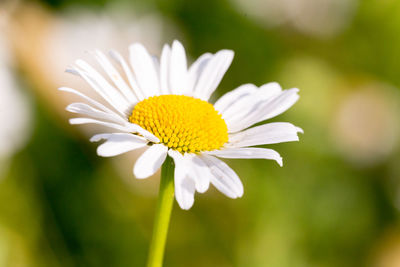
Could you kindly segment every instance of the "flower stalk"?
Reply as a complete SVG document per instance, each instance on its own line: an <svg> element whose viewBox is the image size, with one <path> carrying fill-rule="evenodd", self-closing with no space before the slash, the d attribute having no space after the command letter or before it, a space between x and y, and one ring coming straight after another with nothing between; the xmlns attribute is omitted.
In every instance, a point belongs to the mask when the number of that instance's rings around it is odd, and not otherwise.
<svg viewBox="0 0 400 267"><path fill-rule="evenodd" d="M147 267L161 267L163 263L163 259L165 247L171 214L173 206L174 196L174 164L172 159L168 155L165 161L162 166L160 183L158 203L157 204L155 219L152 238L150 246L149 255L147 265Z"/></svg>

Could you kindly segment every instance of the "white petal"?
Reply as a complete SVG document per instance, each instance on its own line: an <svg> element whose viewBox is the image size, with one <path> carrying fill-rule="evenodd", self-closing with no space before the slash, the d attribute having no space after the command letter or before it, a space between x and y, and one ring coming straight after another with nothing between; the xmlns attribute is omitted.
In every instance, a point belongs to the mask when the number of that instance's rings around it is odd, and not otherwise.
<svg viewBox="0 0 400 267"><path fill-rule="evenodd" d="M229 141L228 145L234 147L243 147L259 145L271 144L284 142L297 141L299 140L297 133L303 131L297 127L290 123L280 122L275 122L254 127L241 132L235 133L229 135Z"/></svg>
<svg viewBox="0 0 400 267"><path fill-rule="evenodd" d="M70 124L92 124L96 124L111 128L119 130L125 132L130 132L130 130L127 126L114 123L106 122L90 118L73 118L69 120Z"/></svg>
<svg viewBox="0 0 400 267"><path fill-rule="evenodd" d="M113 50L109 52L110 56L121 66L125 73L127 77L133 91L136 97L139 101L143 100L145 98L143 93L139 87L135 78L130 68L122 56L116 51Z"/></svg>
<svg viewBox="0 0 400 267"><path fill-rule="evenodd" d="M105 106L80 92L74 89L66 87L59 87L61 88L57 88L61 91L63 91L75 94L86 100L90 103L103 111L108 112L106 113L114 114L114 115L119 117L123 120L127 118L125 117L123 117Z"/></svg>
<svg viewBox="0 0 400 267"><path fill-rule="evenodd" d="M267 107L268 110L264 111L264 115L262 117L260 121L269 119L281 114L291 107L291 106L295 104L299 98L298 91L299 93L299 89L295 88L291 89L289 89L284 91L278 96L277 96L270 102L269 103Z"/></svg>
<svg viewBox="0 0 400 267"><path fill-rule="evenodd" d="M204 154L200 156L203 161L207 164L211 171L213 175L210 180L213 185L221 192L227 196L231 198L237 198L243 196L243 186L238 176L227 164L220 160L214 157L209 155Z"/></svg>
<svg viewBox="0 0 400 267"><path fill-rule="evenodd" d="M196 155L195 155L190 158L191 162L191 168L194 175L196 191L200 192L198 193L203 193L207 191L209 187L210 182L210 178L212 177L211 171L210 170L206 164L201 158Z"/></svg>
<svg viewBox="0 0 400 267"><path fill-rule="evenodd" d="M130 111L132 104L127 101L115 87L110 84L107 80L92 67L89 64L82 60L76 60L75 64L77 65L75 69L91 86L97 92L117 110L123 114L126 114L127 111Z"/></svg>
<svg viewBox="0 0 400 267"><path fill-rule="evenodd" d="M297 131L298 132L304 134L304 130L302 128L295 126Z"/></svg>
<svg viewBox="0 0 400 267"><path fill-rule="evenodd" d="M255 85L247 84L248 88L248 94L242 94L237 98L235 102L231 102L222 112L222 116L227 122L233 124L236 120L241 122L245 119L248 119L251 114L260 114L263 110L265 104L272 100L274 96L278 96L282 91L280 86L276 83L269 83L262 86L258 89Z"/></svg>
<svg viewBox="0 0 400 267"><path fill-rule="evenodd" d="M211 95L217 87L222 79L225 73L229 67L232 61L234 55L233 51L229 50L221 50L214 55L210 60L205 68L201 74L198 82L196 85L194 92L194 96L206 101L210 98Z"/></svg>
<svg viewBox="0 0 400 267"><path fill-rule="evenodd" d="M122 125L114 123L106 122L90 118L73 118L69 120L70 124L96 124L111 128L116 129L123 132L130 133L138 133L145 137L148 140L152 142L157 143L159 142L159 139L151 133L146 130L142 128L138 125L127 122L125 125Z"/></svg>
<svg viewBox="0 0 400 267"><path fill-rule="evenodd" d="M203 160L195 154L186 153L182 156L179 152L173 151L169 152L172 156L171 157L180 159L185 167L186 176L194 180L196 191L203 193L207 191L209 187L211 174L210 170Z"/></svg>
<svg viewBox="0 0 400 267"><path fill-rule="evenodd" d="M169 45L165 44L162 51L160 62L160 80L161 94L168 95L166 94L171 94L171 92L169 88L169 70L171 51Z"/></svg>
<svg viewBox="0 0 400 267"><path fill-rule="evenodd" d="M99 134L92 137L89 141L96 142L102 139L108 140L102 144L98 146L97 151L98 156L108 157L115 156L124 153L146 146L148 141L143 138L133 134L119 133L113 133L109 134Z"/></svg>
<svg viewBox="0 0 400 267"><path fill-rule="evenodd" d="M124 110L119 107L117 102L111 97L104 92L104 88L103 88L96 83L92 78L88 76L88 73L82 70L76 66L72 66L71 68L66 69L66 72L79 76L85 80L95 92L101 96L110 106L114 108L114 110L124 117L127 115ZM82 94L77 94L75 90L74 92L72 92L85 98L85 99L89 99L88 97ZM62 90L65 89L70 89L68 88L58 88ZM71 89L67 91L71 92ZM63 90L66 91L68 90Z"/></svg>
<svg viewBox="0 0 400 267"><path fill-rule="evenodd" d="M194 90L197 83L201 75L201 74L207 65L210 60L213 56L211 53L206 53L202 55L190 66L190 67L188 71L188 76L187 95L192 96L194 95Z"/></svg>
<svg viewBox="0 0 400 267"><path fill-rule="evenodd" d="M238 100L234 103L233 103L225 108L222 113L222 117L227 123L227 125L229 121L234 121L239 117L243 117L250 112L258 109L262 100L259 98L255 98L255 93L258 91L256 86L249 84L249 92L251 87L255 90L254 93L250 94L242 94Z"/></svg>
<svg viewBox="0 0 400 267"><path fill-rule="evenodd" d="M134 174L137 178L141 179L146 178L154 174L161 166L165 160L167 154L168 148L161 144L154 144L147 149L139 158L136 162L134 169Z"/></svg>
<svg viewBox="0 0 400 267"><path fill-rule="evenodd" d="M129 47L130 55L130 62L141 90L144 93L145 97L148 97L160 94L159 85L159 80L152 56L149 54L144 46L138 43L135 43Z"/></svg>
<svg viewBox="0 0 400 267"><path fill-rule="evenodd" d="M184 48L180 42L175 40L172 45L171 54L169 65L169 87L172 94L184 94L187 89L187 67L186 56Z"/></svg>
<svg viewBox="0 0 400 267"><path fill-rule="evenodd" d="M153 55L152 57L155 70L156 70L157 77L160 77L160 63L158 59L158 57ZM162 91L157 92L159 93Z"/></svg>
<svg viewBox="0 0 400 267"><path fill-rule="evenodd" d="M175 195L177 201L179 205L182 209L187 210L191 208L194 202L195 182L192 178L188 176L188 173L186 161L182 155L178 152L173 150L169 150L168 154L173 158L175 165L174 177Z"/></svg>
<svg viewBox="0 0 400 267"><path fill-rule="evenodd" d="M222 115L226 110L228 108L237 105L238 101L241 101L243 98L252 94L257 90L256 86L252 84L244 84L220 97L214 105L214 108L220 112Z"/></svg>
<svg viewBox="0 0 400 267"><path fill-rule="evenodd" d="M259 148L255 148L251 147L253 148L224 148L226 149L212 151L206 153L208 154L223 158L243 158L243 159L247 158L256 159L268 159L275 160L281 167L282 165L282 159L279 154L279 153L271 149Z"/></svg>
<svg viewBox="0 0 400 267"><path fill-rule="evenodd" d="M194 202L195 185L194 181L186 176L183 176L179 170L179 168L175 172L175 196L177 201L179 205L182 209L187 210L191 208L193 206Z"/></svg>
<svg viewBox="0 0 400 267"><path fill-rule="evenodd" d="M262 85L256 93L256 97L259 97L263 99L264 100L270 99L272 97L277 95L282 92L282 89L278 82L271 82L263 85Z"/></svg>
<svg viewBox="0 0 400 267"><path fill-rule="evenodd" d="M282 113L292 106L299 98L298 94L298 89L294 88L296 89L285 90L269 99L261 102L255 105L248 108L243 107L242 112L238 112L235 114L230 114L230 116L224 117L225 121L227 124L229 133L237 132L247 128L254 124L262 121L276 116Z"/></svg>
<svg viewBox="0 0 400 267"><path fill-rule="evenodd" d="M133 93L131 88L127 85L125 81L107 58L101 51L97 50L96 49L94 54L96 59L112 81L113 81L116 86L125 97L131 104L137 103L139 101Z"/></svg>
<svg viewBox="0 0 400 267"><path fill-rule="evenodd" d="M138 133L140 134L148 140L152 142L157 143L160 141L157 137L148 131L139 126L139 125L131 123L127 123L126 127L128 128L130 132L134 133Z"/></svg>
<svg viewBox="0 0 400 267"><path fill-rule="evenodd" d="M113 122L120 123L124 124L126 121L119 116L115 115L114 113L110 113L99 110L92 107L91 106L84 103L73 103L69 105L68 105L66 109L67 111L84 115L87 115L91 117L96 119L107 120Z"/></svg>

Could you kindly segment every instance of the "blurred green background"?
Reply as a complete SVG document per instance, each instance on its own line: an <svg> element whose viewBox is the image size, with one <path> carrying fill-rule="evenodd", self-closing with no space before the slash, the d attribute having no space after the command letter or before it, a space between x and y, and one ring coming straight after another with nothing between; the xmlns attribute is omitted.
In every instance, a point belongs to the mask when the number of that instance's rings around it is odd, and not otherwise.
<svg viewBox="0 0 400 267"><path fill-rule="evenodd" d="M260 85L275 80L285 88L299 87L301 98L297 104L273 121L288 121L305 129L298 142L272 145L284 158L283 169L270 160L232 160L228 162L244 182L245 193L242 199L230 200L213 189L201 195L197 194L194 207L188 211L182 211L175 202L166 251L165 266L236 266L309 267L357 266L400 267L400 155L399 151L400 79L400 0L195 0L191 1L125 0L56 0L26 1L8 0L0 2L0 175L0 266L144 266L151 234L158 187L158 176L138 182L131 173L136 154L109 159L99 158L87 138L96 130L89 127L73 127L68 124L69 115L63 110L71 100L55 89L61 85L83 88L87 85L63 71L78 58L91 58L84 52L99 48L106 52L114 47L125 54L130 43L140 41L156 55L160 54L162 44L177 39L182 40L191 61L203 53L227 48L235 51L235 58L213 99L245 83Z"/></svg>

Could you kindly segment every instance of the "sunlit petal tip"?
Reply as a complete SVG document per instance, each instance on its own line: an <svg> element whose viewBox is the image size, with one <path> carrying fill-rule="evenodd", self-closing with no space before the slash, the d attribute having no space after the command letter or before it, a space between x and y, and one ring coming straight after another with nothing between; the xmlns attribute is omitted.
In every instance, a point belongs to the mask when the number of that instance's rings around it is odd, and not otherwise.
<svg viewBox="0 0 400 267"><path fill-rule="evenodd" d="M178 46L179 47L183 49L184 49L184 48L181 42L180 41L175 39L172 44L172 47Z"/></svg>
<svg viewBox="0 0 400 267"><path fill-rule="evenodd" d="M304 130L302 128L295 126L297 127L295 127L297 132L303 134L304 134Z"/></svg>
<svg viewBox="0 0 400 267"><path fill-rule="evenodd" d="M69 118L69 123L73 125L75 124L79 124L79 123L77 119L79 118L71 118L70 120Z"/></svg>
<svg viewBox="0 0 400 267"><path fill-rule="evenodd" d="M188 210L193 206L194 202L194 198L193 201L188 202L190 201L188 201L184 203L180 204L181 203L178 203L181 208L181 209L186 210Z"/></svg>
<svg viewBox="0 0 400 267"><path fill-rule="evenodd" d="M98 142L104 139L106 139L109 134L97 134L93 136L88 140L91 142Z"/></svg>
<svg viewBox="0 0 400 267"><path fill-rule="evenodd" d="M226 69L228 69L232 62L234 57L234 50L224 49L219 51L216 54L217 57L219 57L219 56L224 58L224 60L223 60L226 65Z"/></svg>
<svg viewBox="0 0 400 267"><path fill-rule="evenodd" d="M281 84L280 86L279 82L275 81L271 82L270 82L264 85L266 85L280 87L281 89Z"/></svg>
<svg viewBox="0 0 400 267"><path fill-rule="evenodd" d="M163 49L171 49L171 46L170 45L166 43L166 44L163 45Z"/></svg>
<svg viewBox="0 0 400 267"><path fill-rule="evenodd" d="M141 43L134 43L129 46L129 51L130 55L137 53L146 53L147 55L148 51Z"/></svg>
<svg viewBox="0 0 400 267"><path fill-rule="evenodd" d="M70 104L65 108L66 111L74 113L76 111L73 109L73 105L74 103Z"/></svg>
<svg viewBox="0 0 400 267"><path fill-rule="evenodd" d="M297 93L301 90L298 88L292 88L287 90L293 91Z"/></svg>
<svg viewBox="0 0 400 267"><path fill-rule="evenodd" d="M181 209L185 210L189 210L193 205L194 204L194 200L195 186L193 181L189 179L184 179L181 184L175 184L175 188L176 198L177 202ZM176 178L174 182L177 182Z"/></svg>
<svg viewBox="0 0 400 267"><path fill-rule="evenodd" d="M136 43L132 43L129 47L129 50L132 51L136 49L143 50L147 51L147 50L141 43L135 42Z"/></svg>
<svg viewBox="0 0 400 267"><path fill-rule="evenodd" d="M220 50L216 53L219 54L225 54L223 55L227 56L228 59L232 60L234 56L234 54L235 54L233 50L227 49L224 49Z"/></svg>

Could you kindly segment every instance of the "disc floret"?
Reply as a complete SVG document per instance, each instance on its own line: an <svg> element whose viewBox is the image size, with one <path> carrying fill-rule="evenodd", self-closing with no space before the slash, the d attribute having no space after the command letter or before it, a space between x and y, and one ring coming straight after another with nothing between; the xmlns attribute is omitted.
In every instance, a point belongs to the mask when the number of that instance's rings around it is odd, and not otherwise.
<svg viewBox="0 0 400 267"><path fill-rule="evenodd" d="M197 98L181 95L162 95L147 98L136 104L129 119L129 121L140 126L153 134L159 138L160 142L172 149L176 150L180 152L195 153L203 151L211 151L221 148L228 140L228 132L226 123L215 109L212 104Z"/></svg>

